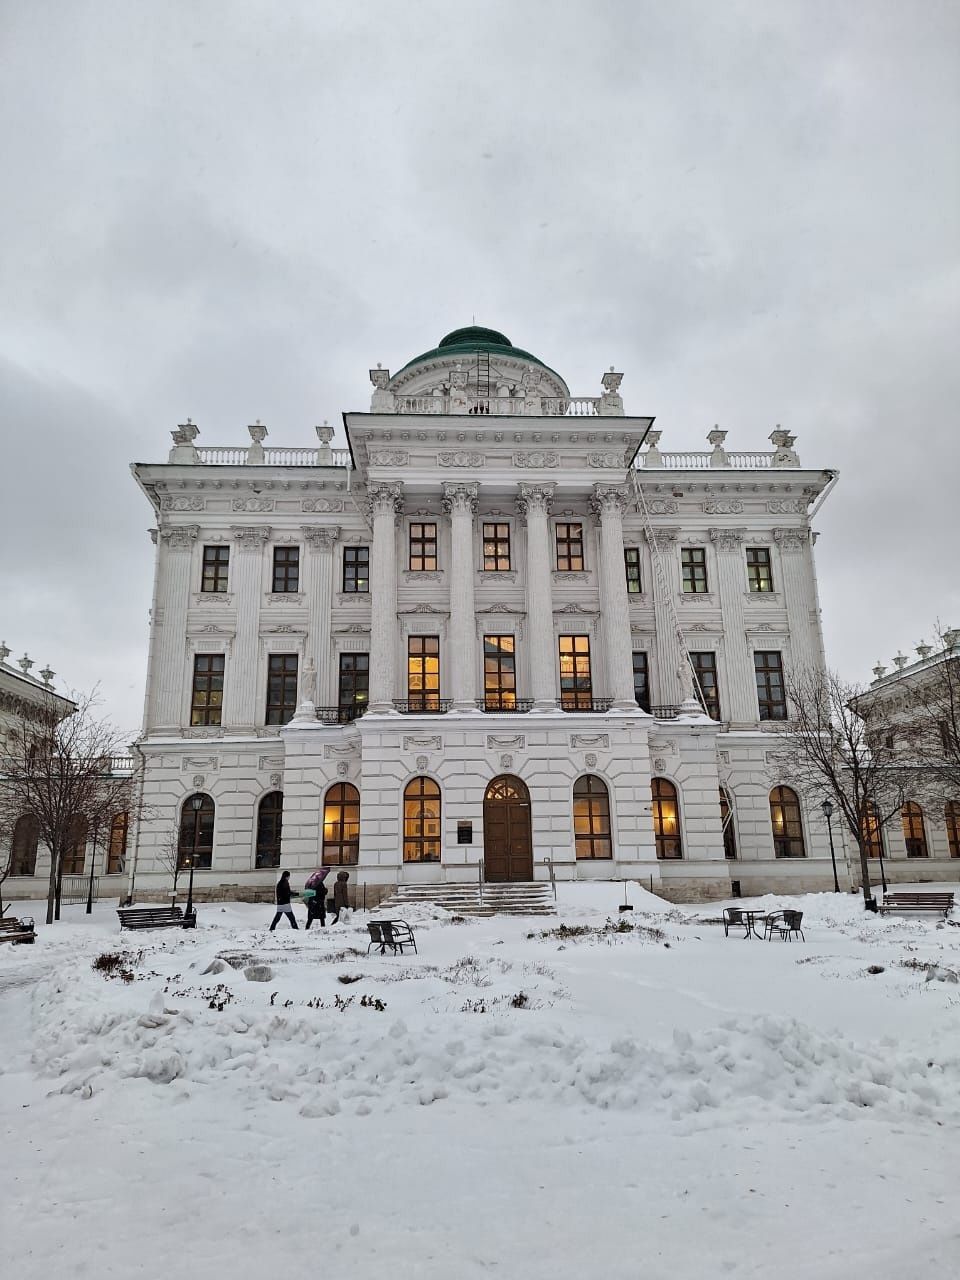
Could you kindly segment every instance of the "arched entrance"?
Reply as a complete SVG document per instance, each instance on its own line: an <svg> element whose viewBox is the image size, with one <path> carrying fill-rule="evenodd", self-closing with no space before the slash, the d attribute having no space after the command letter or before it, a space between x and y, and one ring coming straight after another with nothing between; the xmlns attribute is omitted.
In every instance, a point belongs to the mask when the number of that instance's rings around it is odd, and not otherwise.
<svg viewBox="0 0 960 1280"><path fill-rule="evenodd" d="M489 882L533 881L533 856L530 801L528 789L518 777L505 775L492 780L485 793L483 808L483 823L485 879Z"/></svg>

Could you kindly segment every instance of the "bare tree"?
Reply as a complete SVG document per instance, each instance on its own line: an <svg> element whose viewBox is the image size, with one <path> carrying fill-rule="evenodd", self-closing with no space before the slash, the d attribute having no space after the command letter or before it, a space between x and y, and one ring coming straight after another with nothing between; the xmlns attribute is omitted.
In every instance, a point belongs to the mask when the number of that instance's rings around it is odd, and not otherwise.
<svg viewBox="0 0 960 1280"><path fill-rule="evenodd" d="M773 754L776 767L808 794L820 794L833 801L859 851L863 894L866 908L875 909L870 880L869 851L872 827L878 822L881 827L902 808L910 781L916 774L899 759L891 734L895 722L878 703L858 709L858 701L865 692L864 687L844 681L837 673L820 669L798 673L787 685L792 709L792 729Z"/></svg>
<svg viewBox="0 0 960 1280"><path fill-rule="evenodd" d="M7 842L6 853L0 848L0 918L4 916L3 895L3 885L5 881L11 873L13 856L13 847Z"/></svg>
<svg viewBox="0 0 960 1280"><path fill-rule="evenodd" d="M126 751L119 731L107 720L96 716L96 692L72 697L76 710L64 715L64 700L51 694L36 705L0 743L0 833L9 838L20 816L31 813L36 821L39 838L51 852L46 921L48 925L59 916L64 857L82 824L108 832L112 815L130 809L133 786L130 777L111 775L110 759Z"/></svg>
<svg viewBox="0 0 960 1280"><path fill-rule="evenodd" d="M176 903L178 879L185 865L180 848L180 835L178 825L173 825L165 834L153 851L153 857L158 867L165 871L171 876L172 884L172 904Z"/></svg>

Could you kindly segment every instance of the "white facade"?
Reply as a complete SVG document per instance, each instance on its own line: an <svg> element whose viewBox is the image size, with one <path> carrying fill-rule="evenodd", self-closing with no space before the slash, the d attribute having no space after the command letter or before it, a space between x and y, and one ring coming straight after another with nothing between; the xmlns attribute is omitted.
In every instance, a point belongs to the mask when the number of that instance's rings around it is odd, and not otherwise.
<svg viewBox="0 0 960 1280"><path fill-rule="evenodd" d="M331 428L318 428L319 449L265 449L265 427L251 427L249 448L198 448L192 423L178 429L167 464L135 464L134 475L156 511L156 577L143 737L145 813L133 866L137 895L162 895L166 884L153 855L196 793L216 806L203 836L191 827L197 860L195 897L267 893L277 875L260 803L282 792L281 866L305 872L322 858L325 825L332 859L330 789L347 783L359 792L360 832L350 879L374 900L398 883L524 878L561 877L632 878L672 897L707 897L742 890L817 888L833 883L818 797L801 798L802 857L775 857L770 801L770 752L783 719L761 719L755 660L789 669L823 661L810 518L836 474L801 467L788 432L774 431L772 453L728 453L721 430L711 432L709 453L663 454L651 418L624 415L619 374L607 373L602 396L573 399L559 376L491 330L460 330L396 374L372 369L372 411L343 415L350 450L330 449ZM419 778L439 794L439 832L421 845L404 813L404 792ZM711 720L694 701L684 649L701 655L716 671L720 719ZM676 789L680 842L662 823L659 858L650 779L660 778ZM344 699L341 671L368 667L367 710L355 720ZM502 776L529 799L529 850L520 799L506 819L487 789ZM737 857L723 847L720 786L729 798ZM646 662L650 713L636 705L635 654ZM438 688L421 695L410 663L431 669L438 658ZM499 693L491 695L484 654L500 654ZM603 838L603 800L584 800L584 789L606 795L611 840ZM574 807L598 839L575 838ZM579 688L560 675L575 660L580 662Z"/></svg>

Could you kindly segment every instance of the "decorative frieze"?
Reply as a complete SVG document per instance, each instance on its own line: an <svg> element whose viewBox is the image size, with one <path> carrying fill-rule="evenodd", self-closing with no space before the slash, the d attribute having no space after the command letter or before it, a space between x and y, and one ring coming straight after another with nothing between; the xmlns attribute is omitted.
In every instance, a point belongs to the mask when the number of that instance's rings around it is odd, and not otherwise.
<svg viewBox="0 0 960 1280"><path fill-rule="evenodd" d="M162 528L159 533L160 540L169 550L190 550L198 539L200 530L199 525L193 524Z"/></svg>
<svg viewBox="0 0 960 1280"><path fill-rule="evenodd" d="M513 749L520 751L524 750L525 746L525 734L506 735L488 734L486 737L486 746L487 750L496 750L504 748Z"/></svg>
<svg viewBox="0 0 960 1280"><path fill-rule="evenodd" d="M233 593L225 593L201 592L193 595L194 604L199 607L206 606L210 606L231 607L233 600Z"/></svg>
<svg viewBox="0 0 960 1280"><path fill-rule="evenodd" d="M478 468L485 466L485 456L480 453L463 450L446 450L437 454L437 462L439 466L447 468Z"/></svg>
<svg viewBox="0 0 960 1280"><path fill-rule="evenodd" d="M551 451L535 451L529 452L517 451L512 454L512 466L520 468L529 468L538 469L555 468L559 467L559 453Z"/></svg>
<svg viewBox="0 0 960 1280"><path fill-rule="evenodd" d="M345 508L343 499L317 498L302 498L301 503L301 512L306 513L342 513Z"/></svg>
<svg viewBox="0 0 960 1280"><path fill-rule="evenodd" d="M231 511L241 513L259 513L274 512L276 504L274 498L254 497L234 497L231 502Z"/></svg>
<svg viewBox="0 0 960 1280"><path fill-rule="evenodd" d="M201 512L205 510L205 499L200 496L183 496L163 495L160 499L160 511L165 512Z"/></svg>
<svg viewBox="0 0 960 1280"><path fill-rule="evenodd" d="M623 471L626 466L623 454L616 452L592 452L587 454L586 461L589 467L597 469L615 469Z"/></svg>
<svg viewBox="0 0 960 1280"><path fill-rule="evenodd" d="M704 514L718 515L731 514L741 514L743 510L743 502L736 499L727 500L709 499L700 504Z"/></svg>
<svg viewBox="0 0 960 1280"><path fill-rule="evenodd" d="M605 733L590 734L574 733L570 735L570 749L596 748L609 751L609 735Z"/></svg>
<svg viewBox="0 0 960 1280"><path fill-rule="evenodd" d="M402 739L402 747L403 751L418 750L440 750L442 746L442 737L438 735L404 735Z"/></svg>
<svg viewBox="0 0 960 1280"><path fill-rule="evenodd" d="M370 466L407 466L409 461L409 454L406 450L382 449L380 450L369 450L368 455L368 461Z"/></svg>
<svg viewBox="0 0 960 1280"><path fill-rule="evenodd" d="M650 515L674 515L678 513L679 509L679 503L674 500L654 499L647 502L647 508Z"/></svg>
<svg viewBox="0 0 960 1280"><path fill-rule="evenodd" d="M303 604L304 597L302 593L295 593L288 592L284 593L267 593L265 598L267 606L281 606L298 607Z"/></svg>
<svg viewBox="0 0 960 1280"><path fill-rule="evenodd" d="M807 499L769 499L766 504L766 511L771 514L805 514L807 509Z"/></svg>

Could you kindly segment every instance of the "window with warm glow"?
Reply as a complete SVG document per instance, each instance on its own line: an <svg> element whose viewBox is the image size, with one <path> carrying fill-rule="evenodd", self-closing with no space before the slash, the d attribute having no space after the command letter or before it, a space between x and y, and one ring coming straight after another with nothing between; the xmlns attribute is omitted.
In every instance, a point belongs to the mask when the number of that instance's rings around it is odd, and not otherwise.
<svg viewBox="0 0 960 1280"><path fill-rule="evenodd" d="M125 869L125 864L129 824L129 814L125 811L113 815L111 822L108 842L106 874L121 874Z"/></svg>
<svg viewBox="0 0 960 1280"><path fill-rule="evenodd" d="M754 593L764 593L773 591L772 571L770 550L766 548L746 548L746 560L749 592Z"/></svg>
<svg viewBox="0 0 960 1280"><path fill-rule="evenodd" d="M441 856L441 793L437 783L425 776L412 779L404 791L404 833L403 862L426 862L439 861Z"/></svg>
<svg viewBox="0 0 960 1280"><path fill-rule="evenodd" d="M416 572L437 571L437 523L412 522L409 527L409 570Z"/></svg>
<svg viewBox="0 0 960 1280"><path fill-rule="evenodd" d="M602 779L592 775L587 775L576 779L573 791L573 810L576 859L612 859L612 844L608 790Z"/></svg>
<svg viewBox="0 0 960 1280"><path fill-rule="evenodd" d="M410 711L440 711L439 653L439 636L409 636L408 641L408 705Z"/></svg>
<svg viewBox="0 0 960 1280"><path fill-rule="evenodd" d="M360 819L360 795L356 787L348 783L341 783L330 787L324 800L322 861L325 866L356 865L359 857Z"/></svg>
<svg viewBox="0 0 960 1280"><path fill-rule="evenodd" d="M882 836L879 819L874 809L870 808L863 814L862 825L862 831L866 850L869 857L879 859L883 856Z"/></svg>
<svg viewBox="0 0 960 1280"><path fill-rule="evenodd" d="M486 711L514 710L516 706L515 636L511 635L488 635L483 637L484 675L484 703Z"/></svg>
<svg viewBox="0 0 960 1280"><path fill-rule="evenodd" d="M960 858L960 804L956 801L948 801L945 806L945 820L950 857L955 858Z"/></svg>
<svg viewBox="0 0 960 1280"><path fill-rule="evenodd" d="M906 847L907 856L911 858L928 857L928 852L921 806L915 802L909 801L903 805L901 812L904 836Z"/></svg>
<svg viewBox="0 0 960 1280"><path fill-rule="evenodd" d="M213 726L221 724L223 696L225 658L223 654L197 654L194 659L194 665L191 702L191 726Z"/></svg>
<svg viewBox="0 0 960 1280"><path fill-rule="evenodd" d="M654 777L651 781L652 799L652 811L656 850L656 856L660 859L678 859L682 857L682 845L680 829L678 797L676 787L666 779Z"/></svg>
<svg viewBox="0 0 960 1280"><path fill-rule="evenodd" d="M565 635L559 637L561 707L565 710L591 710L593 704L590 649L590 638L586 635Z"/></svg>
<svg viewBox="0 0 960 1280"><path fill-rule="evenodd" d="M485 522L482 527L483 547L483 568L484 572L499 571L510 571L511 565L510 524L505 522Z"/></svg>
<svg viewBox="0 0 960 1280"><path fill-rule="evenodd" d="M770 794L770 809L773 834L775 856L784 858L805 856L805 851L800 804L797 794L789 787L781 786L773 789Z"/></svg>

